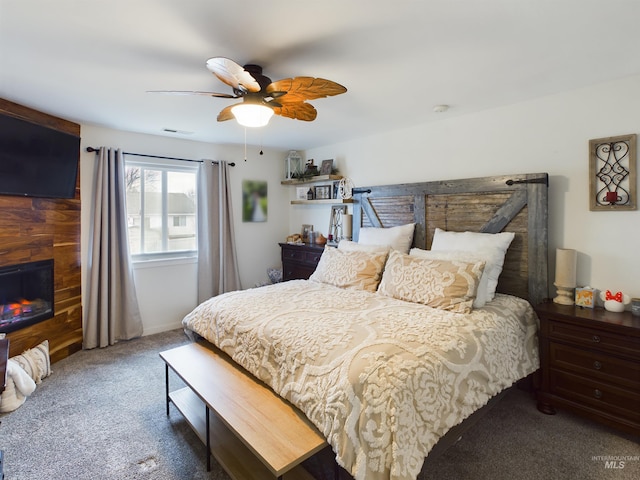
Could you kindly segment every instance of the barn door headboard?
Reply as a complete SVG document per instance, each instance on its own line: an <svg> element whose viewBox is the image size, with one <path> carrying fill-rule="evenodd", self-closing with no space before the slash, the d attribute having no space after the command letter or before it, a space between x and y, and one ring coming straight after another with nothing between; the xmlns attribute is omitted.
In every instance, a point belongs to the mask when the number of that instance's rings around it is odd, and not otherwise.
<svg viewBox="0 0 640 480"><path fill-rule="evenodd" d="M534 305L548 298L548 259L547 252L548 230L548 174L539 173L391 185L355 188L353 192L353 239L357 240L360 227L388 227L415 222L414 247L429 249L436 228L452 231L470 231L490 233L505 231L514 232L515 237L507 253L497 291L528 299Z"/></svg>

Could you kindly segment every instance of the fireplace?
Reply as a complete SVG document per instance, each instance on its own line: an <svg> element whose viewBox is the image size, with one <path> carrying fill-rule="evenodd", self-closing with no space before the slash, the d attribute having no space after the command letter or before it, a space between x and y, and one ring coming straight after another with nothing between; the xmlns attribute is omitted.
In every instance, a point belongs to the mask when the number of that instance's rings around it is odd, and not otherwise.
<svg viewBox="0 0 640 480"><path fill-rule="evenodd" d="M0 268L0 333L8 333L37 323L54 316L53 305L54 294L53 275L53 260L43 260L4 267Z"/></svg>

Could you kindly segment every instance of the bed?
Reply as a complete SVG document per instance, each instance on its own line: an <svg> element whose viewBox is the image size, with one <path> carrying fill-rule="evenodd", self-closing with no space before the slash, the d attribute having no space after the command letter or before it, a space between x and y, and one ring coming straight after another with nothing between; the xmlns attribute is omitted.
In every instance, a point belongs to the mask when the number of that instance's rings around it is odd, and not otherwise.
<svg viewBox="0 0 640 480"><path fill-rule="evenodd" d="M184 327L228 354L237 363L299 409L320 430L335 453L337 463L357 479L416 479L429 452L499 393L536 371L539 365L537 347L537 319L531 306L547 298L547 174L518 175L359 188L353 191L354 238L361 240L325 250L316 270L309 280L298 280L220 295L202 303L182 320ZM461 252L467 245L508 238L493 295L476 304L488 285L479 286L493 262L486 250ZM377 243L391 232L402 232L399 238L406 238L408 225L412 225L409 242L398 249Z"/></svg>

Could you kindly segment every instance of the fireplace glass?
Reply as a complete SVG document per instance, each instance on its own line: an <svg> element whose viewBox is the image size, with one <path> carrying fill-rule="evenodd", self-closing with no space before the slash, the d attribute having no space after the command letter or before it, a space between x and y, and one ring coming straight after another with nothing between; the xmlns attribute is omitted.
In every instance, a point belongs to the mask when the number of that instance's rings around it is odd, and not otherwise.
<svg viewBox="0 0 640 480"><path fill-rule="evenodd" d="M53 317L53 260L40 261L8 266L0 268L0 333L8 333Z"/></svg>

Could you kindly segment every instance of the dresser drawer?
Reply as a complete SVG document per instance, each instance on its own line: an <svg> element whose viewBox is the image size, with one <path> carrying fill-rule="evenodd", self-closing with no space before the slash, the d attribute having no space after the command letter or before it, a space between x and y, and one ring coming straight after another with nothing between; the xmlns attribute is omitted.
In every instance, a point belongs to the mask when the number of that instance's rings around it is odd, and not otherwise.
<svg viewBox="0 0 640 480"><path fill-rule="evenodd" d="M551 369L549 373L551 382L550 393L576 402L584 405L588 405L598 410L629 419L636 423L640 422L640 393L632 391L588 378L559 370Z"/></svg>
<svg viewBox="0 0 640 480"><path fill-rule="evenodd" d="M570 371L581 375L585 375L603 382L613 383L625 387L640 391L640 362L622 359L590 350L577 348L563 344L549 342L549 357L550 367L556 369Z"/></svg>
<svg viewBox="0 0 640 480"><path fill-rule="evenodd" d="M640 340L636 337L630 337L601 330L588 328L552 320L547 321L547 328L543 335L546 333L550 339L561 340L576 345L625 355L631 358L640 360Z"/></svg>

